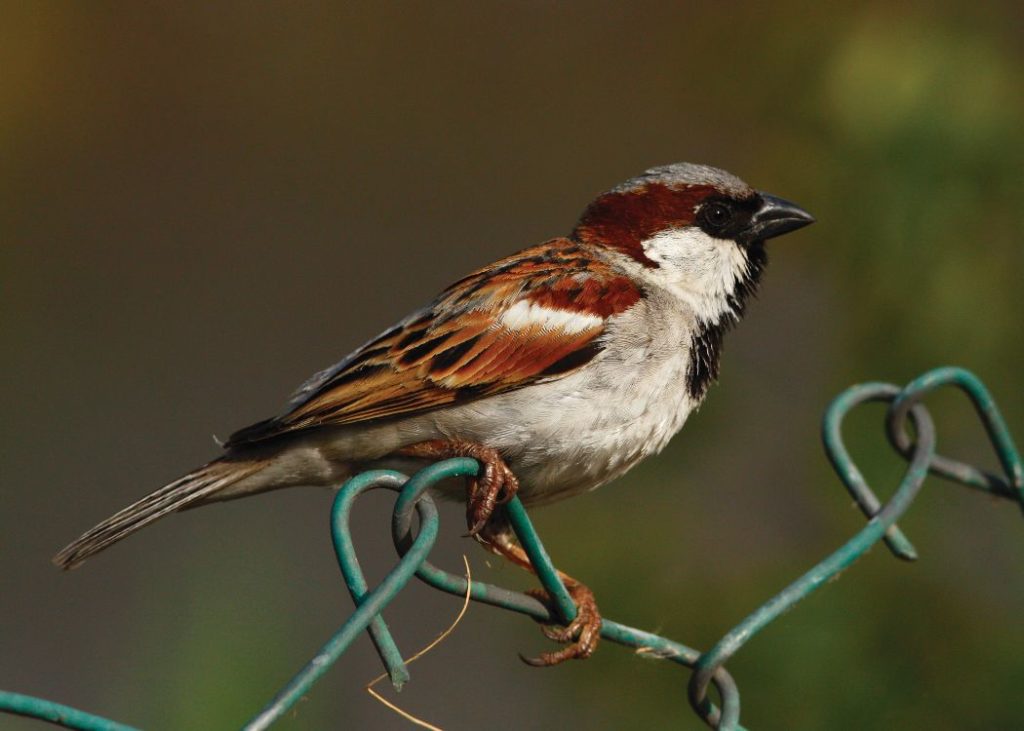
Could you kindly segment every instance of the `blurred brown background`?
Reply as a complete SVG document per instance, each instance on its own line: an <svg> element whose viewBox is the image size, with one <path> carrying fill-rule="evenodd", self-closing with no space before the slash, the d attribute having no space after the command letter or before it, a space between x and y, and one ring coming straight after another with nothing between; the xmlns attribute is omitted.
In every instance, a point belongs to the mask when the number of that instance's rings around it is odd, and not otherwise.
<svg viewBox="0 0 1024 731"><path fill-rule="evenodd" d="M534 512L556 561L595 588L605 615L703 648L864 524L821 456L817 425L827 400L854 380L907 380L929 366L966 365L988 381L1020 439L1024 434L1020 278L1024 260L1024 60L1020 3L773 3L378 3L364 7L310 4L3 3L0 12L0 218L5 412L0 520L0 687L45 696L150 729L216 729L240 726L309 658L352 609L329 548L327 491L289 491L174 516L65 576L48 564L56 549L101 518L216 453L212 437L276 412L293 386L423 302L458 275L501 255L568 231L591 196L651 165L683 160L719 165L814 212L818 225L775 243L762 296L727 345L720 387L665 453L598 493ZM1019 510L933 480L903 524L923 555L916 565L899 564L880 548L750 643L729 666L741 686L745 725L754 729L1014 728L1024 721L1024 562ZM452 638L412 668L413 681L398 699L404 707L447 729L701 727L685 703L686 673L606 644L592 660L542 672L515 658L549 648L530 621L475 604ZM361 689L380 667L363 638L280 728L408 728ZM387 614L404 649L417 649L451 621L459 601L413 586ZM890 493L901 471L881 436L880 410L867 410L847 427L861 465L881 493ZM992 463L969 409L951 394L934 398L942 449ZM488 570L486 555L461 535L459 509L448 507L437 562L457 569L466 551L477 575L517 587L529 584L514 568ZM360 505L356 532L369 573L379 577L394 560L386 540L388 500ZM0 729L37 728L32 722L1 718Z"/></svg>

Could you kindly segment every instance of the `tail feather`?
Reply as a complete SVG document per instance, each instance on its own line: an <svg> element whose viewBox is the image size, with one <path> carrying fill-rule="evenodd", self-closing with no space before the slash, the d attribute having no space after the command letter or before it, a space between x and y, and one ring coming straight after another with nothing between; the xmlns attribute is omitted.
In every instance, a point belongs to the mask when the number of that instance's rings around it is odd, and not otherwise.
<svg viewBox="0 0 1024 731"><path fill-rule="evenodd" d="M261 470L266 466L266 462L233 462L216 460L155 491L133 504L116 513L91 529L56 554L52 563L65 570L74 568L89 557L166 515L192 506L210 497L220 490Z"/></svg>

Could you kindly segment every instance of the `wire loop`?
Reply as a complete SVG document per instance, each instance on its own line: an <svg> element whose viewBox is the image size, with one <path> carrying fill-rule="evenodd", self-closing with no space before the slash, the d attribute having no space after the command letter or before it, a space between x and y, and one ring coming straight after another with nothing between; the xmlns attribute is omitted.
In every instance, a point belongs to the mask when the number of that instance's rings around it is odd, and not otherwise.
<svg viewBox="0 0 1024 731"><path fill-rule="evenodd" d="M895 523L913 502L929 473L1016 502L1024 509L1024 465L1009 430L988 390L975 375L963 369L947 367L929 371L902 388L884 382L854 385L836 397L825 412L821 437L830 463L868 521L852 538L728 631L714 646L704 653L674 641L606 619L602 622L601 637L635 649L639 657L666 660L693 669L686 691L690 705L709 727L723 731L739 731L740 692L724 665L762 628L847 568L881 539L898 559L913 560L918 552ZM357 609L306 666L244 728L248 731L264 730L294 706L362 631L367 630L396 689L409 680L409 671L381 613L413 576L444 592L513 611L545 623L566 624L575 617L576 608L518 498L511 499L502 509L536 571L542 586L555 601L553 611L532 596L475 580L445 571L427 560L439 530L438 512L428 490L442 480L476 475L480 467L474 459L458 458L436 463L409 477L394 471L376 470L354 476L341 487L331 508L331 533L340 568ZM946 384L960 389L971 401L1000 461L1004 475L996 475L937 453L935 426L921 399ZM906 472L894 494L884 503L876 496L843 443L842 422L855 407L870 402L889 403L884 426L891 445L907 462ZM356 497L375 488L398 492L390 526L399 561L374 590L369 589L359 564L348 524ZM40 719L84 731L132 731L129 727L44 700L0 691L0 710ZM716 688L721 708L709 699L709 688Z"/></svg>

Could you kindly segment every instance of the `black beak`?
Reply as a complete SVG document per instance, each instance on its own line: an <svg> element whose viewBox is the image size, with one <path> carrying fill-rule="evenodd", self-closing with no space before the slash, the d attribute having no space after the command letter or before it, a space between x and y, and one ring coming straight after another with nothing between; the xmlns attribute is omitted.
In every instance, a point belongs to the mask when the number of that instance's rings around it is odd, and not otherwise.
<svg viewBox="0 0 1024 731"><path fill-rule="evenodd" d="M786 200L764 193L759 193L762 203L759 209L752 216L749 226L736 237L737 241L745 245L757 241L761 241L794 231L815 222L815 218L798 206Z"/></svg>

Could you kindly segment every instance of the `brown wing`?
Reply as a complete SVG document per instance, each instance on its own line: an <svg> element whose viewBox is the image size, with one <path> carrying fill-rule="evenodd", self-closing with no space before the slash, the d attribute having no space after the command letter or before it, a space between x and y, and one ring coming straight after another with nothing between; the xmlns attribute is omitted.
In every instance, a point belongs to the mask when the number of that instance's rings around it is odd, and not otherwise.
<svg viewBox="0 0 1024 731"><path fill-rule="evenodd" d="M333 367L314 377L297 392L284 415L252 426L231 435L226 446L230 447L312 427L351 424L376 419L402 417L523 387L540 380L556 378L580 367L601 352L600 338L607 318L633 306L641 295L630 279L583 253L578 245L568 239L556 239L498 262L457 282L429 306L370 342Z"/></svg>

